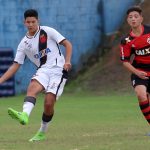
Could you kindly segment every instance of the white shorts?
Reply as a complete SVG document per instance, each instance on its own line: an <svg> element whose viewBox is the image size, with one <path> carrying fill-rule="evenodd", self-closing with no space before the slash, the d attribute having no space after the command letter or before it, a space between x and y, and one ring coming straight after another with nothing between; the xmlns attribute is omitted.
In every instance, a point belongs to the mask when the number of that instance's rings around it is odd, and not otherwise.
<svg viewBox="0 0 150 150"><path fill-rule="evenodd" d="M36 73L32 78L32 79L36 79L44 88L46 93L50 92L56 95L56 96L58 100L59 96L61 96L62 93L66 82L68 77L68 72L57 66L50 68L39 68Z"/></svg>

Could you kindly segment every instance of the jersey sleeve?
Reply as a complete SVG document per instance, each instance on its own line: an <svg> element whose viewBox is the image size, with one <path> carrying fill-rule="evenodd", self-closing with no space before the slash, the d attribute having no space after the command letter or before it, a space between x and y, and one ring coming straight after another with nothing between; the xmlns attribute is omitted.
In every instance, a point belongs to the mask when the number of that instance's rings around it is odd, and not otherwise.
<svg viewBox="0 0 150 150"><path fill-rule="evenodd" d="M23 64L25 59L25 56L23 43L22 40L18 46L16 54L14 61L20 64Z"/></svg>
<svg viewBox="0 0 150 150"><path fill-rule="evenodd" d="M126 62L124 61L129 62L130 61L131 51L131 44L129 43L124 39L122 41L121 39L120 50L120 57L121 61L123 61Z"/></svg>
<svg viewBox="0 0 150 150"><path fill-rule="evenodd" d="M60 34L59 32L52 28L50 28L49 33L50 37L59 44L61 41L65 40L65 37Z"/></svg>

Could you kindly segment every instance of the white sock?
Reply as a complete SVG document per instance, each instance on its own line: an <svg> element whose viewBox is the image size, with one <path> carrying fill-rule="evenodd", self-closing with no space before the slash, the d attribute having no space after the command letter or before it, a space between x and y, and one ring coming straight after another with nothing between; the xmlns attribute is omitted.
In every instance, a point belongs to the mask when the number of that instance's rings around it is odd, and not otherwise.
<svg viewBox="0 0 150 150"><path fill-rule="evenodd" d="M48 128L48 126L50 122L46 122L42 121L41 124L41 126L39 130L41 132L46 132Z"/></svg>
<svg viewBox="0 0 150 150"><path fill-rule="evenodd" d="M30 102L24 102L23 107L23 112L26 112L28 115L29 116L34 106L34 104Z"/></svg>

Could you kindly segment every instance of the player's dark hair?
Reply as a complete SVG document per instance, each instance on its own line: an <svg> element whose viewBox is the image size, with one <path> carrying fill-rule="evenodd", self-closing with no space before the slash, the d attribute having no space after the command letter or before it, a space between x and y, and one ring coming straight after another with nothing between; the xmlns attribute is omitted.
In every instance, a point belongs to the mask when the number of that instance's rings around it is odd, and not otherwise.
<svg viewBox="0 0 150 150"><path fill-rule="evenodd" d="M38 19L38 12L34 9L29 9L25 11L24 14L24 19L26 19L28 17L36 17L34 18Z"/></svg>
<svg viewBox="0 0 150 150"><path fill-rule="evenodd" d="M142 12L142 9L138 6L132 6L134 7L130 7L127 11L126 13L127 15L131 12L135 11L138 12L141 16Z"/></svg>

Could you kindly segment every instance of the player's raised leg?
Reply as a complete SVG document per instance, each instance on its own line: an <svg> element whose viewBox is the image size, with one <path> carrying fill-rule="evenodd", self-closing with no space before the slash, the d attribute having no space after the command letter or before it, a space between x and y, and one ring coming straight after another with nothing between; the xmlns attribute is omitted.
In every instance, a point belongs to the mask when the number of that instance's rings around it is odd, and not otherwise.
<svg viewBox="0 0 150 150"><path fill-rule="evenodd" d="M20 124L25 125L28 123L29 117L31 112L35 105L36 101L36 97L39 92L43 90L43 86L37 81L36 80L32 80L29 85L27 92L27 95L24 100L23 108L23 112L19 112L11 108L8 108L8 113L13 119L17 120Z"/></svg>

